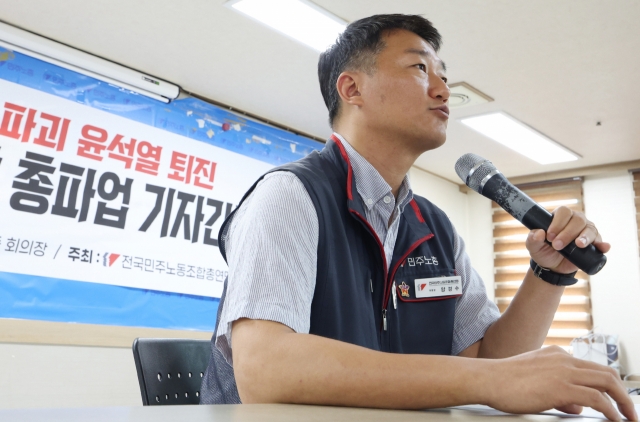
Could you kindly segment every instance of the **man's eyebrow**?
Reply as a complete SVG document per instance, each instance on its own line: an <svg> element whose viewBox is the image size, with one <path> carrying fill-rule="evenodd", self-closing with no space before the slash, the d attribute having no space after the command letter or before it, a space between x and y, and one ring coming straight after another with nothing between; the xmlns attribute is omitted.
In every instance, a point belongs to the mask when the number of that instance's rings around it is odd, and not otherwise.
<svg viewBox="0 0 640 422"><path fill-rule="evenodd" d="M405 49L405 53L412 54L416 54L425 57L433 57L433 55L430 51L426 50L413 48ZM438 58L436 56L436 60L440 65L442 69L442 70L446 72L446 66L444 62Z"/></svg>

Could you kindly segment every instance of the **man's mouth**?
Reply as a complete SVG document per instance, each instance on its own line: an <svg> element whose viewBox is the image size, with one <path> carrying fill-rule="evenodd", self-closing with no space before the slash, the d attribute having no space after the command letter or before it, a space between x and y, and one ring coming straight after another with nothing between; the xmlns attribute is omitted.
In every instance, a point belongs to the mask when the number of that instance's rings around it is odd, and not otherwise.
<svg viewBox="0 0 640 422"><path fill-rule="evenodd" d="M449 116L449 109L447 105L442 105L442 106L430 109L433 111L436 111L440 113L448 118Z"/></svg>

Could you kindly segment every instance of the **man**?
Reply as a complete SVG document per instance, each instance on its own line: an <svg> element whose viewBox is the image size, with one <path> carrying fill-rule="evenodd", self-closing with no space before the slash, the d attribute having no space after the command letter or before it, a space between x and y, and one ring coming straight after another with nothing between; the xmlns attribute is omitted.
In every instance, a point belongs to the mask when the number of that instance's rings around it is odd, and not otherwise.
<svg viewBox="0 0 640 422"><path fill-rule="evenodd" d="M483 283L471 266L462 242L445 214L427 200L412 193L406 173L421 154L445 143L449 96L444 65L436 55L441 36L426 19L418 16L381 15L351 23L334 46L321 55L318 76L334 133L323 151L269 172L248 193L220 231L221 250L231 268L220 305L210 364L202 386L202 403L260 403L275 402L414 409L479 403L510 412L537 412L555 407L569 413L579 413L582 406L591 406L612 419L620 418L606 394L613 398L626 418L636 419L633 405L612 369L572 358L557 346L540 350L564 289L528 273L510 307L502 316L486 296ZM526 245L534 262L565 282L577 268L556 252L573 239L580 248L592 243L604 253L610 249L583 215L562 207L556 210L549 231L535 230L529 234ZM446 277L453 291L429 296L417 294L422 282ZM429 265L409 265L418 258Z"/></svg>

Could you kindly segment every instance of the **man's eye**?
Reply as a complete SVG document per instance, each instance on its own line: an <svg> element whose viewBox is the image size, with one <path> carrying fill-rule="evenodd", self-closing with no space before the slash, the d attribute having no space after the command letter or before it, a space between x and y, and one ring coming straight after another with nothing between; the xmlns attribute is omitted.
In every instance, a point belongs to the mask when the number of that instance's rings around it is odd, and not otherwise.
<svg viewBox="0 0 640 422"><path fill-rule="evenodd" d="M417 66L423 71L426 72L427 70L426 65L422 64L418 64Z"/></svg>
<svg viewBox="0 0 640 422"><path fill-rule="evenodd" d="M448 81L448 78L446 77L442 77L442 79L445 83L445 85Z"/></svg>

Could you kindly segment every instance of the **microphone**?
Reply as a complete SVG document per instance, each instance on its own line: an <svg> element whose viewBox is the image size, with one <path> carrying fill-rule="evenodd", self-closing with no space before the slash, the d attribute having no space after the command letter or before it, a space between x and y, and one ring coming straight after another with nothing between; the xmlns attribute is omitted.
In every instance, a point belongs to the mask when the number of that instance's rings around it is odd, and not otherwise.
<svg viewBox="0 0 640 422"><path fill-rule="evenodd" d="M539 229L547 230L551 223L553 216L544 208L539 205L523 192L509 182L491 162L475 154L469 153L460 157L455 164L455 171L461 179L469 188L494 201L506 211L530 230ZM583 271L590 275L598 273L604 266L607 260L606 256L591 244L584 248L578 248L574 240L558 252Z"/></svg>

